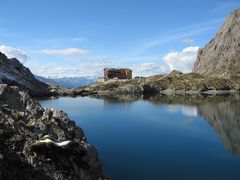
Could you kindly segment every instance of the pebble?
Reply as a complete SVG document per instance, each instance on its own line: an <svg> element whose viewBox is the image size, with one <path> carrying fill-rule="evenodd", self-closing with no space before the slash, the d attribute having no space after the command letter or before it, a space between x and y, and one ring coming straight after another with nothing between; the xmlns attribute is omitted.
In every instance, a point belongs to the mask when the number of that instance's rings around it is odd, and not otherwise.
<svg viewBox="0 0 240 180"><path fill-rule="evenodd" d="M4 158L2 154L0 152L0 160L2 160Z"/></svg>

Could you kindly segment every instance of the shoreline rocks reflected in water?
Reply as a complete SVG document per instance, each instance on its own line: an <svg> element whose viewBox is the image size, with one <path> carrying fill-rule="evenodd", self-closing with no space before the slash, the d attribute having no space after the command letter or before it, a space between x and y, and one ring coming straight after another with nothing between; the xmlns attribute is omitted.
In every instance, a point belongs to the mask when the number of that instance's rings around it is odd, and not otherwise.
<svg viewBox="0 0 240 180"><path fill-rule="evenodd" d="M212 95L180 95L172 94L170 95L165 95L148 97L136 96L102 96L96 97L104 100L104 105L115 103L127 104L132 103L138 100L145 100L157 106L164 105L174 104L175 105L177 104L181 106L183 105L188 107L188 111L191 115L195 114L201 116L213 127L223 143L226 149L234 155L240 157L240 104L240 97L238 94Z"/></svg>

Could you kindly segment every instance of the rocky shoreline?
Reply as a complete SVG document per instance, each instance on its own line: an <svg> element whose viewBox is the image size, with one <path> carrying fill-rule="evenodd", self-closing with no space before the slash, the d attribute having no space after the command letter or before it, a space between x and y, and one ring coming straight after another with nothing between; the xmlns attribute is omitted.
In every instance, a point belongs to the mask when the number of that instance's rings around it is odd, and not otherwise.
<svg viewBox="0 0 240 180"><path fill-rule="evenodd" d="M56 109L48 109L42 108L38 102L34 100L26 93L18 88L2 84L0 87L0 137L0 179L55 179L62 180L71 179L94 180L105 179L100 161L96 149L89 145L84 134L82 129L76 126L74 121L71 121L64 112Z"/></svg>
<svg viewBox="0 0 240 180"><path fill-rule="evenodd" d="M99 95L139 95L149 95L172 94L215 94L236 93L240 92L240 78L228 78L228 79L211 76L205 76L195 73L190 73L184 74L178 71L173 70L170 74L166 75L159 75L143 78L128 80L111 80L99 83L94 83L89 86L76 89L72 91L77 95L82 95L82 91L86 95L98 96Z"/></svg>

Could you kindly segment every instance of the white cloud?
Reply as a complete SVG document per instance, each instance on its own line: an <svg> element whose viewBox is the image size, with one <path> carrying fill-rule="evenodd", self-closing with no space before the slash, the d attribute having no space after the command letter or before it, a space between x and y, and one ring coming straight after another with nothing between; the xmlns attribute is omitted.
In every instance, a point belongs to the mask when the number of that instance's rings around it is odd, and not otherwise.
<svg viewBox="0 0 240 180"><path fill-rule="evenodd" d="M188 47L183 49L182 51L178 52L176 51L170 52L165 56L163 58L164 62L169 66L170 71L174 70L178 70L185 73L190 72L191 72L195 61L196 61L197 53L199 49L200 48L196 46L194 47Z"/></svg>
<svg viewBox="0 0 240 180"><path fill-rule="evenodd" d="M192 46L184 48L181 52L175 51L170 52L163 57L163 63L157 63L149 62L131 65L130 67L133 71L133 75L136 76L150 76L160 74L164 74L168 73L173 70L178 70L185 73L193 71L192 70L193 65L196 60L197 54L199 47L196 46L194 47L193 48Z"/></svg>
<svg viewBox="0 0 240 180"><path fill-rule="evenodd" d="M43 76L60 77L67 77L88 76L92 76L103 77L103 68L108 67L112 67L116 68L121 67L127 67L133 70L133 76L150 76L160 74L165 74L170 72L170 70L176 69L184 72L191 71L193 63L194 63L198 49L198 47L188 47L179 52L171 52L167 54L167 55L163 57L163 61L158 63L146 61L145 60L141 63L133 64L127 64L123 66L123 63L115 63L120 57L109 57L97 59L70 59L68 58L63 60L69 62L67 67L54 63L32 67L30 68L35 74ZM152 58L147 58L150 59Z"/></svg>
<svg viewBox="0 0 240 180"><path fill-rule="evenodd" d="M74 38L70 38L70 40L75 41L82 42L80 41L85 41L87 39L83 38L76 37Z"/></svg>
<svg viewBox="0 0 240 180"><path fill-rule="evenodd" d="M140 64L136 64L129 67L133 70L133 76L149 76L159 74L165 74L168 70L168 69L165 64L149 63L142 63Z"/></svg>
<svg viewBox="0 0 240 180"><path fill-rule="evenodd" d="M185 43L185 44L190 46L195 44L195 43L194 39L190 38L186 38L182 39L182 42Z"/></svg>
<svg viewBox="0 0 240 180"><path fill-rule="evenodd" d="M81 54L80 55L90 54L93 52L89 50L87 50L76 48L68 48L66 49L44 49L40 51L43 53L49 55L77 55Z"/></svg>
<svg viewBox="0 0 240 180"><path fill-rule="evenodd" d="M89 76L93 76L98 77L103 76L103 70L106 66L105 64L99 63L94 63L90 64L90 63L88 64L82 64L79 66L75 68L73 67L63 67L56 64L49 64L31 67L31 70L34 74L46 77L70 77Z"/></svg>
<svg viewBox="0 0 240 180"><path fill-rule="evenodd" d="M25 63L27 63L25 62L29 59L25 52L24 52L21 50L13 47L2 45L0 47L0 52L4 53L8 58L17 58L20 62Z"/></svg>

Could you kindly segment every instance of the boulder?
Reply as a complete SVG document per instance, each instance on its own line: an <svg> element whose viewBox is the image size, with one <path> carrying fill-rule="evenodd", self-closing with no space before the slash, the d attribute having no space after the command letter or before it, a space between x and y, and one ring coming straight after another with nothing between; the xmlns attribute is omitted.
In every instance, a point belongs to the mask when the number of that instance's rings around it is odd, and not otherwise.
<svg viewBox="0 0 240 180"><path fill-rule="evenodd" d="M38 102L34 100L25 92L18 87L14 87L2 84L0 87L0 155L0 179L16 179L16 177L20 179L51 179L66 180L70 179L95 180L104 179L102 168L96 149L89 145L82 129L76 126L74 121L72 121L68 118L67 114L62 111L55 109L48 109L42 108Z"/></svg>

